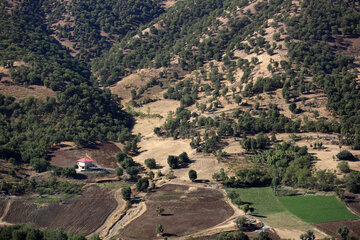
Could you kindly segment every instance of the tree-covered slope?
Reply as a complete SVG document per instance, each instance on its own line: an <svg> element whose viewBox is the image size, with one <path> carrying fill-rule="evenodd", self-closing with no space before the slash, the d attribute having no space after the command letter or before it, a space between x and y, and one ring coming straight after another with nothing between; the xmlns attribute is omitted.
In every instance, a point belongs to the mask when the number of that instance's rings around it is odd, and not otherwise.
<svg viewBox="0 0 360 240"><path fill-rule="evenodd" d="M56 91L57 97L53 98L49 97L44 101L33 98L17 101L13 97L0 95L0 116L1 121L0 128L0 157L7 159L14 158L16 162L29 162L37 170L45 170L48 164L45 160L48 151L51 146L64 140L74 141L80 145L98 141L103 141L108 139L125 141L129 136L130 118L121 108L118 99L107 90L99 88L94 80L90 77L90 73L82 63L70 56L67 50L51 37L49 30L44 23L41 1L23 1L9 11L6 1L2 1L0 11L0 53L1 65L9 70L9 77L13 80L13 84L37 84L44 85ZM13 63L17 61L22 61L26 64L15 68Z"/></svg>

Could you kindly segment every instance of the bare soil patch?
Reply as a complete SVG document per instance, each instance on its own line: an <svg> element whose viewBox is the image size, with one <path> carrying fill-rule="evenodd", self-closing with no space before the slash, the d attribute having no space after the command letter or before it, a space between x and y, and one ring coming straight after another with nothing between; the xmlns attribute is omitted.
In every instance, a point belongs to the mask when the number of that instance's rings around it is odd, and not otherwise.
<svg viewBox="0 0 360 240"><path fill-rule="evenodd" d="M348 220L346 221L339 221L324 223L314 224L317 228L329 235L336 238L341 239L341 237L337 232L339 228L342 228L346 226L350 231L350 234L348 235L353 235L354 237L359 238L360 236L360 220Z"/></svg>
<svg viewBox="0 0 360 240"><path fill-rule="evenodd" d="M117 167L115 156L117 153L121 151L120 148L113 143L109 142L93 145L92 147L82 148L68 149L67 145L63 145L64 149L60 145L60 148L52 152L51 165L62 167L71 167L75 165L77 160L84 157L87 157L93 160L94 162L102 167L109 168L113 168Z"/></svg>
<svg viewBox="0 0 360 240"><path fill-rule="evenodd" d="M68 231L75 233L87 235L93 232L101 226L112 211L116 208L118 204L113 195L113 190L101 189L97 187L91 187L80 196L72 199L65 200L61 203L53 203L40 207L30 201L20 200L14 201L7 215L5 216L4 221L16 224L21 224L31 222L37 227L43 228L54 227L60 227Z"/></svg>
<svg viewBox="0 0 360 240"><path fill-rule="evenodd" d="M56 97L56 93L50 89L44 86L32 85L27 86L15 85L11 83L10 84L3 81L1 81L0 84L0 93L6 96L10 96L14 97L18 100L24 99L31 96L36 97L34 98L45 100L47 96L48 97Z"/></svg>
<svg viewBox="0 0 360 240"><path fill-rule="evenodd" d="M162 224L164 228L164 236L172 237L187 235L217 225L233 215L234 211L231 206L225 202L223 194L216 190L204 188L189 187L181 185L166 184L155 192L151 192L145 197L147 209L145 213L126 226L121 232L120 237L127 239L154 239L156 236L155 229L158 224ZM158 205L165 209L163 215L158 216L155 210Z"/></svg>
<svg viewBox="0 0 360 240"><path fill-rule="evenodd" d="M346 192L345 197L345 202L347 207L354 213L358 215L360 215L360 194L355 194L348 192Z"/></svg>
<svg viewBox="0 0 360 240"><path fill-rule="evenodd" d="M167 1L163 1L162 4L165 9L167 9L175 5L178 0L165 0Z"/></svg>
<svg viewBox="0 0 360 240"><path fill-rule="evenodd" d="M117 95L121 98L124 99L124 102L127 102L131 100L131 90L133 89L137 90L146 85L149 80L153 77L157 77L162 70L163 72L163 68L155 69L152 68L148 69L142 69L137 71L137 72L125 77L114 85L110 87L109 88L112 93Z"/></svg>

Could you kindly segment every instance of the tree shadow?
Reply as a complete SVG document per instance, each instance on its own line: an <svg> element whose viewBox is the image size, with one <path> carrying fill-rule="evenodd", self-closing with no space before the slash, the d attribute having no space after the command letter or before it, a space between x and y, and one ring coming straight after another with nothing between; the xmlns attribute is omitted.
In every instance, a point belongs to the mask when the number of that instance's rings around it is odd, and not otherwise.
<svg viewBox="0 0 360 240"><path fill-rule="evenodd" d="M165 213L161 214L161 216L173 216L174 214L169 213L167 214L163 214Z"/></svg>
<svg viewBox="0 0 360 240"><path fill-rule="evenodd" d="M266 216L258 214L251 214L251 216L262 218L268 218Z"/></svg>
<svg viewBox="0 0 360 240"><path fill-rule="evenodd" d="M165 233L161 235L164 237L177 237L178 235L177 234Z"/></svg>

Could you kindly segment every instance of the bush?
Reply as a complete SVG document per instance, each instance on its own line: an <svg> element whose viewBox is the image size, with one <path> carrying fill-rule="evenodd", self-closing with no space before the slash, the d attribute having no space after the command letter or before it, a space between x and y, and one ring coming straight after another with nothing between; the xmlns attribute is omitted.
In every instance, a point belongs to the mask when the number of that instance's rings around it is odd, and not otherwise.
<svg viewBox="0 0 360 240"><path fill-rule="evenodd" d="M195 181L197 178L197 172L194 170L190 170L188 174L189 174L189 178L191 181Z"/></svg>
<svg viewBox="0 0 360 240"><path fill-rule="evenodd" d="M149 182L147 178L140 178L136 184L136 187L138 191L147 192L149 186Z"/></svg>
<svg viewBox="0 0 360 240"><path fill-rule="evenodd" d="M130 178L136 178L137 175L140 171L138 167L136 167L132 166L126 169L126 173L130 175Z"/></svg>
<svg viewBox="0 0 360 240"><path fill-rule="evenodd" d="M127 156L124 152L120 152L116 154L116 158L117 162L121 163Z"/></svg>
<svg viewBox="0 0 360 240"><path fill-rule="evenodd" d="M115 169L115 173L117 177L121 177L123 174L123 169L122 169L118 167Z"/></svg>
<svg viewBox="0 0 360 240"><path fill-rule="evenodd" d="M347 190L353 193L360 193L360 172L351 172L344 177L344 182Z"/></svg>
<svg viewBox="0 0 360 240"><path fill-rule="evenodd" d="M249 220L245 217L240 217L238 218L234 221L238 230L242 231L246 229L249 225Z"/></svg>
<svg viewBox="0 0 360 240"><path fill-rule="evenodd" d="M122 192L122 196L125 201L129 201L131 197L131 188L129 187L125 187L127 188L123 188L121 192Z"/></svg>
<svg viewBox="0 0 360 240"><path fill-rule="evenodd" d="M179 167L179 158L177 156L169 155L168 158L167 163L168 161L169 166L173 169L175 169Z"/></svg>
<svg viewBox="0 0 360 240"><path fill-rule="evenodd" d="M180 164L182 164L182 165L190 162L190 158L188 156L186 152L181 153L179 156L178 156Z"/></svg>
<svg viewBox="0 0 360 240"><path fill-rule="evenodd" d="M338 159L343 160L355 160L355 158L352 153L347 150L344 150L342 151L336 155Z"/></svg>
<svg viewBox="0 0 360 240"><path fill-rule="evenodd" d="M350 172L350 168L349 167L348 162L343 162L345 161L341 162L337 165L337 166L339 170L343 173L348 173Z"/></svg>
<svg viewBox="0 0 360 240"><path fill-rule="evenodd" d="M150 158L145 160L145 165L150 169L155 169L156 167L156 162L154 158Z"/></svg>
<svg viewBox="0 0 360 240"><path fill-rule="evenodd" d="M31 158L30 164L35 171L38 172L42 172L46 171L49 165L49 162L42 158L33 158L32 160Z"/></svg>

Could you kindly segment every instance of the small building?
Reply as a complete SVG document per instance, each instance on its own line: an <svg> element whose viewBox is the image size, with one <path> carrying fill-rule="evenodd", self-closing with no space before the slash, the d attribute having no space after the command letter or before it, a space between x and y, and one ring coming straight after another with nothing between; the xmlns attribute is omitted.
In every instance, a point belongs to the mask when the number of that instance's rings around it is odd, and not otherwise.
<svg viewBox="0 0 360 240"><path fill-rule="evenodd" d="M92 160L88 158L82 158L78 160L77 161L78 171L80 172L89 170L90 167L93 167L93 160Z"/></svg>

